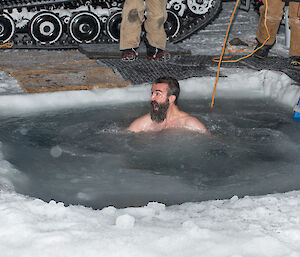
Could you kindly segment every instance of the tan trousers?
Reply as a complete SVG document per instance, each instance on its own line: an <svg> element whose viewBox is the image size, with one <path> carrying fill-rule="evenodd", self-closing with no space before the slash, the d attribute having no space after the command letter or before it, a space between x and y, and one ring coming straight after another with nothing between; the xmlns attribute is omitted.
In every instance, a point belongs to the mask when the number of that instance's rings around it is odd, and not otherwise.
<svg viewBox="0 0 300 257"><path fill-rule="evenodd" d="M300 2L289 2L289 24L291 32L290 44L290 48L289 55L292 56L300 56ZM270 45L274 44L283 13L283 9L285 5L284 1L278 0L268 0L267 25L270 34L270 38L265 45ZM260 6L260 17L256 36L260 43L263 43L268 37L264 23L265 15L266 4L266 0L263 0L264 5Z"/></svg>
<svg viewBox="0 0 300 257"><path fill-rule="evenodd" d="M140 42L141 26L144 20L144 11L146 10L147 14L147 18L144 24L146 32L146 36L150 44L155 47L162 49L166 49L166 33L164 29L164 24L167 18L167 13L166 8L167 0L145 0L145 4L143 0L126 0L123 8L122 15L122 21L120 31L120 50L138 47Z"/></svg>

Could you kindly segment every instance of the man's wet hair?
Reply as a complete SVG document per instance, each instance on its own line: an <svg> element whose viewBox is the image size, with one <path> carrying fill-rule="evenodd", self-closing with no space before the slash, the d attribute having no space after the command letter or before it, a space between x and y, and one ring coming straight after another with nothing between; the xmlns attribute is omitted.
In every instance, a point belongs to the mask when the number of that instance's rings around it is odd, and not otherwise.
<svg viewBox="0 0 300 257"><path fill-rule="evenodd" d="M175 95L176 97L174 104L177 105L180 92L180 88L178 80L172 77L160 77L154 81L154 84L165 83L168 85L168 89L167 94L168 96Z"/></svg>

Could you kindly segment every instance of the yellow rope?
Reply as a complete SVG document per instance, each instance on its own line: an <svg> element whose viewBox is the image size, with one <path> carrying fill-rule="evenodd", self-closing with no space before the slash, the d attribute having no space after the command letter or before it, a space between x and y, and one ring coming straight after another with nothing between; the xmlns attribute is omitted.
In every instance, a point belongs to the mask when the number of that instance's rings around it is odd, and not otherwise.
<svg viewBox="0 0 300 257"><path fill-rule="evenodd" d="M229 32L233 19L235 13L238 6L240 0L237 0L236 4L231 17L230 22L228 26L225 38L222 49L222 52L219 61L217 75L215 82L213 93L212 101L211 104L211 108L213 108L215 96L216 89L219 76L220 72L220 68L222 61L225 50L226 44L228 38Z"/></svg>
<svg viewBox="0 0 300 257"><path fill-rule="evenodd" d="M250 54L235 60L228 60L224 61L223 58L224 53L226 48L227 42L228 37L231 25L237 8L240 0L237 0L236 4L231 17L230 22L228 26L225 38L223 45L221 56L219 58L215 58L212 60L219 63L218 66L217 76L215 82L212 99L211 106L209 107L213 108L214 104L215 98L216 89L219 77L221 64L223 62L231 63L240 61L241 60L245 59L251 56L257 51L263 47L269 39L270 38L270 34L267 25L267 20L268 4L268 0L266 0L266 6L264 19L264 23L268 36L266 40L264 41L262 45L253 51L250 52ZM233 56L228 56L230 57L226 57L226 58L230 58ZM231 54L230 50L226 50L230 53ZM228 45L231 47L229 44ZM239 51L238 49L237 52ZM240 51L241 52L244 50Z"/></svg>

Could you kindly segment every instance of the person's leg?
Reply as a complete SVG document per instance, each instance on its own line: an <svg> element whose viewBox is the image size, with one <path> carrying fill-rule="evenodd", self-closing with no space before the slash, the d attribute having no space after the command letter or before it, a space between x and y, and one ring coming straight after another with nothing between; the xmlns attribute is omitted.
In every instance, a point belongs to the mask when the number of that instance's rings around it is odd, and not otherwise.
<svg viewBox="0 0 300 257"><path fill-rule="evenodd" d="M144 12L145 8L144 4L144 0L126 0L122 11L122 20L120 30L120 50L130 49L133 48L137 48L139 45L140 41L141 27L144 17Z"/></svg>
<svg viewBox="0 0 300 257"><path fill-rule="evenodd" d="M289 23L291 32L290 45L290 56L300 56L300 2L290 2L289 5Z"/></svg>
<svg viewBox="0 0 300 257"><path fill-rule="evenodd" d="M291 58L290 59L290 67L293 68L300 69L300 2L290 2L289 5L289 23L291 31L290 45L290 49L289 53Z"/></svg>
<svg viewBox="0 0 300 257"><path fill-rule="evenodd" d="M267 23L266 21L267 25L269 31L270 37L266 43L266 45L270 46L274 44L283 13L283 8L285 4L282 0L268 0ZM264 23L265 18L266 4L266 0L263 0L264 6L263 4L260 8L260 15L256 36L257 40L262 44L268 37L267 31L265 27L265 21Z"/></svg>
<svg viewBox="0 0 300 257"><path fill-rule="evenodd" d="M167 18L167 13L166 8L167 0L146 0L146 4L147 18L145 22L146 37L150 45L157 48L164 50L166 47L166 40L167 38L166 33L164 28L164 24Z"/></svg>

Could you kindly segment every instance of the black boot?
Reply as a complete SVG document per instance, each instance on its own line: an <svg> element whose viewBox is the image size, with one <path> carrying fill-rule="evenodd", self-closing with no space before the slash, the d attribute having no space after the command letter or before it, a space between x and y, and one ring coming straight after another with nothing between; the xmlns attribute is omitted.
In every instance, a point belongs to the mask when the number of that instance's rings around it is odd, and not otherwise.
<svg viewBox="0 0 300 257"><path fill-rule="evenodd" d="M156 47L151 46L146 37L144 37L144 41L146 46L147 52L147 59L152 60L153 60L161 62L165 62L170 60L171 59L171 55L170 53Z"/></svg>
<svg viewBox="0 0 300 257"><path fill-rule="evenodd" d="M258 50L254 53L254 56L261 59L265 59L267 57L270 50L273 46L274 45L265 45L262 47L261 46L264 44L261 43L259 41L255 48L255 50L258 49ZM258 48L260 47L261 47L259 50Z"/></svg>
<svg viewBox="0 0 300 257"><path fill-rule="evenodd" d="M300 69L300 56L294 56L290 57L289 67L293 69Z"/></svg>
<svg viewBox="0 0 300 257"><path fill-rule="evenodd" d="M126 62L128 62L135 61L137 58L138 57L137 48L131 48L129 49L121 50L122 54L122 60Z"/></svg>

